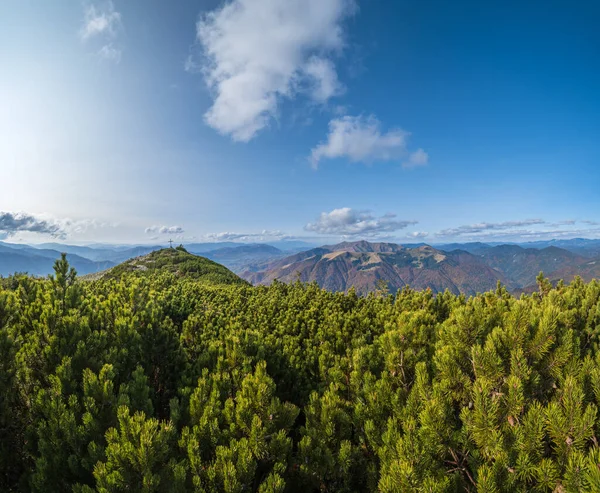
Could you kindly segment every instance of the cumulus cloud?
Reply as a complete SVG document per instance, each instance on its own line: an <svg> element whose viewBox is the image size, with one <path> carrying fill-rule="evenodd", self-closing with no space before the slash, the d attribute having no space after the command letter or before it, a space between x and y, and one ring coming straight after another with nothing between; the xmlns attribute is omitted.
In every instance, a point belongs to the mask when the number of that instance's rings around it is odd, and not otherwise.
<svg viewBox="0 0 600 493"><path fill-rule="evenodd" d="M117 63L121 60L122 50L116 46L114 42L122 28L122 21L121 14L115 10L113 2L109 0L101 4L89 4L84 7L84 22L79 34L82 40L86 42L93 39L99 40L102 44L96 53L100 58Z"/></svg>
<svg viewBox="0 0 600 493"><path fill-rule="evenodd" d="M14 235L18 233L30 233L45 234L60 239L66 239L68 235L82 233L92 228L116 227L116 224L111 224L97 221L93 219L79 219L75 220L67 218L54 218L43 215L37 215L21 212L0 212L0 237L6 238Z"/></svg>
<svg viewBox="0 0 600 493"><path fill-rule="evenodd" d="M276 116L281 100L304 93L321 104L344 90L338 79L333 59L345 47L343 21L358 9L354 0L230 0L223 6L201 16L196 27L196 40L202 52L201 58L189 57L185 66L187 71L201 72L214 97L213 105L205 114L206 123L224 135L228 135L237 141L249 141Z"/></svg>
<svg viewBox="0 0 600 493"><path fill-rule="evenodd" d="M311 85L310 90L311 96L315 101L324 103L332 97L341 95L345 90L345 88L338 79L334 63L331 60L315 56L314 55L307 63L304 69Z"/></svg>
<svg viewBox="0 0 600 493"><path fill-rule="evenodd" d="M344 236L377 236L383 233L396 231L407 227L418 223L415 221L398 220L395 214L387 214L380 217L376 217L368 211L357 211L347 207L332 210L331 212L325 212L321 213L316 222L307 224L304 229L307 231L325 235Z"/></svg>
<svg viewBox="0 0 600 493"><path fill-rule="evenodd" d="M146 234L152 234L157 235L155 234L166 235L180 235L186 232L181 226L173 225L175 226L163 226L153 225L146 228L145 231Z"/></svg>
<svg viewBox="0 0 600 493"><path fill-rule="evenodd" d="M321 143L312 149L310 159L312 166L317 168L322 159L332 159L345 157L352 162L361 162L369 164L378 161L389 161L394 160L403 161L403 167L413 167L425 165L428 161L428 155L421 149L409 154L407 147L407 141L409 133L401 129L392 129L384 132L380 121L373 115L367 117L361 116L345 116L331 120L329 124L329 131L326 142Z"/></svg>
<svg viewBox="0 0 600 493"><path fill-rule="evenodd" d="M0 231L5 237L12 236L20 232L26 232L46 234L56 237L60 237L65 236L65 231L61 225L55 221L42 219L27 213L22 213L0 212Z"/></svg>

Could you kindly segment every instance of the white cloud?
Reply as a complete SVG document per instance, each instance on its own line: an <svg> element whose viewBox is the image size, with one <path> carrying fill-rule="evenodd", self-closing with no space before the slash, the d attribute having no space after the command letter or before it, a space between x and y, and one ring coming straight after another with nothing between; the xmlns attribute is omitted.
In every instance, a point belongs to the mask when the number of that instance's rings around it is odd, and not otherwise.
<svg viewBox="0 0 600 493"><path fill-rule="evenodd" d="M404 167L409 168L415 167L424 166L428 164L429 156L423 149L420 148L416 151L411 153L408 160L403 165Z"/></svg>
<svg viewBox="0 0 600 493"><path fill-rule="evenodd" d="M145 231L146 234L174 235L180 235L186 232L181 226L173 225L175 226L163 226L153 225L146 228Z"/></svg>
<svg viewBox="0 0 600 493"><path fill-rule="evenodd" d="M116 227L118 225L99 222L93 219L81 219L75 220L67 218L54 218L47 215L38 215L22 212L13 213L11 212L0 212L0 236L5 238L20 233L31 233L47 235L55 238L66 239L69 235L82 233L92 228Z"/></svg>
<svg viewBox="0 0 600 493"><path fill-rule="evenodd" d="M554 222L548 222L542 219L525 219L527 220L508 221L496 223L479 223L442 230L436 233L436 237L453 238L463 238L476 240L539 239L586 237L591 238L597 238L600 234L600 228L565 228L579 223L583 223L592 226L598 226L592 221L565 220Z"/></svg>
<svg viewBox="0 0 600 493"><path fill-rule="evenodd" d="M408 237L418 239L416 238L421 239L425 238L429 236L429 233L427 232L415 231L417 232L412 232L407 235Z"/></svg>
<svg viewBox="0 0 600 493"><path fill-rule="evenodd" d="M197 24L196 35L203 57L197 59L192 56L186 61L186 70L202 72L208 86L214 93L214 103L205 115L206 123L224 135L228 135L237 141L249 141L276 116L281 98L292 98L300 93L305 93L320 103L341 92L342 87L338 80L332 58L344 48L343 20L358 10L354 0L231 0L221 7L201 16Z"/></svg>
<svg viewBox="0 0 600 493"><path fill-rule="evenodd" d="M352 162L361 162L369 164L378 161L402 160L408 155L407 145L408 133L400 129L393 129L383 132L381 128L381 123L374 115L368 117L360 116L345 116L331 120L329 124L329 132L326 142L320 144L312 149L310 159L312 166L316 169L322 159L348 158ZM421 166L427 163L428 157L424 150L420 149L411 154L403 165L407 167Z"/></svg>
<svg viewBox="0 0 600 493"><path fill-rule="evenodd" d="M485 233L510 230L521 227L528 226L541 225L546 224L546 221L539 219L525 219L527 220L515 221L508 221L497 223L478 223L469 225L465 225L454 228L445 229L437 233L437 236L448 237L452 237L474 235Z"/></svg>
<svg viewBox="0 0 600 493"><path fill-rule="evenodd" d="M115 10L112 0L108 0L101 4L89 4L85 7L84 14L84 22L79 34L82 40L87 42L92 39L96 39L102 42L102 46L98 49L97 54L102 59L118 63L120 62L122 53L121 49L115 46L114 42L122 28L122 21L121 14Z"/></svg>
<svg viewBox="0 0 600 493"><path fill-rule="evenodd" d="M396 219L396 214L387 214L377 218L367 211L357 211L347 207L332 210L331 212L325 212L321 213L316 222L307 224L304 229L307 231L327 235L354 236L360 235L365 236L376 236L385 232L391 232L406 228L407 226L417 224L417 221L405 221Z"/></svg>
<svg viewBox="0 0 600 493"><path fill-rule="evenodd" d="M26 213L22 213L0 212L0 232L6 237L11 236L20 232L26 232L46 234L56 237L61 237L65 235L63 227L55 221L43 219L39 217Z"/></svg>
<svg viewBox="0 0 600 493"><path fill-rule="evenodd" d="M80 31L80 36L84 41L96 36L105 36L109 38L115 38L121 26L121 14L115 10L112 2L110 0L102 5L98 5L90 4L85 7L84 16L84 23Z"/></svg>
<svg viewBox="0 0 600 493"><path fill-rule="evenodd" d="M341 95L345 90L344 86L339 82L334 64L331 60L315 56L306 63L305 72L310 79L311 85L311 96L315 101L323 103L335 96Z"/></svg>
<svg viewBox="0 0 600 493"><path fill-rule="evenodd" d="M113 43L106 45L102 46L98 51L98 55L103 59L117 63L119 63L121 59L122 51L119 49L114 47Z"/></svg>
<svg viewBox="0 0 600 493"><path fill-rule="evenodd" d="M278 230L263 230L258 233L223 232L217 233L210 233L204 236L204 238L210 241L265 241L271 239L277 239L279 240L288 238L288 235Z"/></svg>

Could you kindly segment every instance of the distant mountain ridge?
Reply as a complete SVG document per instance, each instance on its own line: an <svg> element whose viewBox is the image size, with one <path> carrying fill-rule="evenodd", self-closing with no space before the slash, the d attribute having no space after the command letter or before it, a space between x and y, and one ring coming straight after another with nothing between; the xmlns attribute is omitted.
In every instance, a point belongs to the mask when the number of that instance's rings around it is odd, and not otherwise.
<svg viewBox="0 0 600 493"><path fill-rule="evenodd" d="M81 275L102 271L131 259L165 248L165 245L119 245L99 244L83 246L58 243L47 243L31 245L15 243L0 242L0 275L6 276L19 272L25 272L35 276L44 276L53 273L53 262L59 258L61 253L67 253L69 260ZM304 248L308 249L312 245L302 242L282 241L278 243L281 249L269 244L247 244L228 241L228 242L194 243L186 244L186 248L190 253L202 255L212 258L237 272L245 270L249 264L260 264L264 261L294 253Z"/></svg>
<svg viewBox="0 0 600 493"><path fill-rule="evenodd" d="M560 269L575 267L584 263L587 258L554 246L546 247L542 249L526 248L515 245L502 245L481 250L478 255L491 267L500 271L514 283L518 286L525 286L535 283L536 276L541 272L550 274Z"/></svg>
<svg viewBox="0 0 600 493"><path fill-rule="evenodd" d="M541 270L552 280L563 279L569 281L577 274L588 280L600 277L600 254L593 256L600 247L600 240L574 239L504 244L473 242L430 246L423 243L401 245L389 242L355 241L317 247L304 242L282 241L262 244L231 242L193 243L185 245L188 252L206 257L255 283L269 283L275 278L288 281L299 277L303 280L315 280L328 289L344 290L353 285L362 292L371 291L380 280L385 280L393 290L408 284L416 288L427 287L470 293L493 288L499 279L512 290L531 290L535 288L535 278ZM53 243L30 245L0 242L0 275L6 276L16 272L25 272L39 277L53 273L53 263L65 251L71 263L81 275L96 273L164 248L158 245L117 245L99 244L82 246ZM442 262L435 262L435 254L445 256Z"/></svg>
<svg viewBox="0 0 600 493"><path fill-rule="evenodd" d="M239 246L222 248L205 252L204 256L214 261L225 265L233 271L239 273L250 270L258 270L266 262L279 258L284 257L289 254L273 246L265 244L254 244Z"/></svg>
<svg viewBox="0 0 600 493"><path fill-rule="evenodd" d="M517 290L535 283L536 276L543 271L552 278L553 272L569 281L580 272L587 280L600 276L600 261L590 260L581 255L553 246L537 249L511 245L491 246L483 243L467 244L463 250L460 244L448 245L449 250L445 251L426 245L413 248L392 243L370 243L366 241L358 241L320 247L270 262L260 271L246 271L241 276L254 284L270 284L276 279L286 283L300 280L304 282L316 281L320 286L333 291L346 291L353 286L360 294L375 290L382 280L386 282L390 290L394 291L408 285L416 289L431 288L435 293L448 289L455 293L473 294L494 288L499 280L511 290Z"/></svg>
<svg viewBox="0 0 600 493"><path fill-rule="evenodd" d="M447 289L455 293L463 292L471 294L488 289L499 281L507 284L507 279L500 273L489 267L478 257L463 251L443 252L430 246L410 248L391 243L371 243L364 241L358 242L348 242L317 248L272 262L263 272L246 272L241 276L254 284L270 284L276 279L286 283L298 280L305 282L316 282L325 289L336 291L345 291L353 286L361 295L378 289L381 281L385 281L389 290L394 292L408 285L415 289L431 289L436 293Z"/></svg>
<svg viewBox="0 0 600 493"><path fill-rule="evenodd" d="M0 276L7 276L18 272L25 273L35 276L45 276L53 272L53 267L54 263L60 256L60 252L47 249L37 249L24 245L19 248L15 248L6 244L0 244ZM68 262L82 275L103 270L116 265L114 262L106 261L95 261L73 254L67 254Z"/></svg>

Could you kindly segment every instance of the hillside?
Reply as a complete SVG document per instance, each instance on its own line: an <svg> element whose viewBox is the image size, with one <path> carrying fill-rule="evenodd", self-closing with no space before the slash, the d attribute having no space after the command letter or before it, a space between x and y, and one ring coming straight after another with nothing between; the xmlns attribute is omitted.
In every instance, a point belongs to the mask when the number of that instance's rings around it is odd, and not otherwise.
<svg viewBox="0 0 600 493"><path fill-rule="evenodd" d="M576 276L581 277L584 281L588 282L594 279L600 279L600 258L596 258L582 263L575 266L564 267L548 274L549 279L554 282L560 280L570 281L572 279Z"/></svg>
<svg viewBox="0 0 600 493"><path fill-rule="evenodd" d="M88 280L108 279L117 278L130 273L147 276L162 272L174 273L177 277L183 277L199 281L204 281L216 284L246 284L243 280L225 267L206 258L191 254L184 250L173 248L157 250L145 255L128 260L110 269L92 276L87 276Z"/></svg>
<svg viewBox="0 0 600 493"><path fill-rule="evenodd" d="M333 291L346 291L352 287L359 293L364 294L378 289L382 280L386 282L389 290L394 292L408 285L415 289L424 289L429 288L436 293L447 289L454 293L475 294L495 287L498 281L510 285L509 281L500 273L489 267L478 257L463 251L443 252L428 246L408 248L392 243L372 243L361 241L359 242L346 242L335 245L322 247L303 252L268 264L265 269L259 272L246 272L241 276L254 284L271 284L275 279L288 283L297 280L304 282L315 282L325 289Z"/></svg>
<svg viewBox="0 0 600 493"><path fill-rule="evenodd" d="M501 272L517 286L527 286L535 283L536 277L541 271L548 275L560 269L568 269L575 268L586 261L584 257L560 248L552 246L541 249L528 248L526 249L516 245L501 245L480 250L478 254L489 266Z"/></svg>

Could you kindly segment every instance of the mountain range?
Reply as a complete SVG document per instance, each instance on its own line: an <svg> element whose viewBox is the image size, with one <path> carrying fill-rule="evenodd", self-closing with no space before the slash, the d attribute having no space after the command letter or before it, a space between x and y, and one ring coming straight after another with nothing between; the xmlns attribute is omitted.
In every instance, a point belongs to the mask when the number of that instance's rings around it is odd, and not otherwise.
<svg viewBox="0 0 600 493"><path fill-rule="evenodd" d="M501 273L486 265L479 257L460 250L445 252L427 245L411 248L391 243L372 243L361 241L317 248L272 262L262 271L245 273L241 276L254 284L269 284L276 279L285 282L299 280L303 282L316 282L326 289L334 291L345 291L353 286L360 295L376 290L383 280L392 293L408 285L415 289L431 288L435 292L449 290L456 293L464 292L470 294L485 290L496 284L498 280L504 283L508 282Z"/></svg>
<svg viewBox="0 0 600 493"><path fill-rule="evenodd" d="M363 294L377 289L383 279L392 293L408 285L415 289L429 288L436 293L448 289L455 293L473 294L494 288L499 281L513 291L531 290L531 286L536 284L536 276L542 271L552 280L562 279L569 281L579 274L586 280L600 277L600 259L589 259L582 255L554 246L547 246L543 248L524 248L518 245L502 245L494 246L486 244L448 245L444 250L427 245L415 246L403 246L391 243L372 243L360 241L316 248L264 264L262 268L244 272L241 276L254 284L269 284L276 280L287 282L298 280L305 282L316 282L327 290L346 291L351 287Z"/></svg>
<svg viewBox="0 0 600 493"><path fill-rule="evenodd" d="M430 288L435 292L446 290L470 294L494 288L498 280L515 292L535 290L535 279L541 270L554 282L560 279L568 281L578 274L586 280L600 277L600 240L574 239L518 244L502 244L475 242L431 246L423 243L402 245L391 243L350 242L316 247L304 242L280 242L269 244L248 244L232 242L192 243L184 245L187 251L223 265L246 280L255 284L268 284L277 279L284 282L303 281L315 281L324 288L344 292L353 286L360 294L375 290L384 280L391 292L408 285L416 289ZM156 245L113 245L101 244L82 246L53 243L29 245L0 242L0 275L6 276L16 272L25 272L37 276L50 275L55 260L65 251L69 261L81 275L101 272L134 258L142 257L163 247Z"/></svg>

